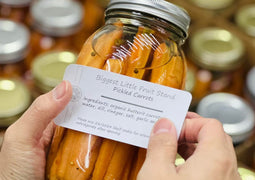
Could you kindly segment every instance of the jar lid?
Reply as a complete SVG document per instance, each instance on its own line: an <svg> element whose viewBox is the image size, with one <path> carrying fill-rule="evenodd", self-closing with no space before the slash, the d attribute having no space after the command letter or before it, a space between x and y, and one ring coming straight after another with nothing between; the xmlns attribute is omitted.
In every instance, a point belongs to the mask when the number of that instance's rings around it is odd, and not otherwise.
<svg viewBox="0 0 255 180"><path fill-rule="evenodd" d="M186 77L185 90L191 92L193 91L195 84L196 79L195 70L190 69L188 68Z"/></svg>
<svg viewBox="0 0 255 180"><path fill-rule="evenodd" d="M255 67L251 68L253 69L250 69L247 75L246 82L246 86L249 92L250 93L251 93L254 98L255 96Z"/></svg>
<svg viewBox="0 0 255 180"><path fill-rule="evenodd" d="M226 8L231 5L234 1L235 0L215 0L211 1L205 0L190 0L192 3L199 7L211 10L217 10Z"/></svg>
<svg viewBox="0 0 255 180"><path fill-rule="evenodd" d="M240 167L238 167L238 171L242 180L255 180L255 172L252 171L246 168Z"/></svg>
<svg viewBox="0 0 255 180"><path fill-rule="evenodd" d="M243 62L243 58L245 50L243 42L229 31L216 27L209 27L207 28L203 28L196 31L190 35L190 39L189 43L191 59L198 65L206 69L210 70L221 71L225 71L232 70L240 66Z"/></svg>
<svg viewBox="0 0 255 180"><path fill-rule="evenodd" d="M30 34L28 29L23 25L9 20L0 19L0 64L13 63L22 60L25 56L27 52L30 38Z"/></svg>
<svg viewBox="0 0 255 180"><path fill-rule="evenodd" d="M21 81L17 80L3 79L1 77L0 82L0 126L7 126L14 122L29 106L31 102L31 98L30 93L28 89Z"/></svg>
<svg viewBox="0 0 255 180"><path fill-rule="evenodd" d="M31 14L33 21L33 26L39 31L48 35L55 36L67 36L75 33L81 26L81 22L83 18L83 10L82 6L79 2L75 1L67 0L38 0L40 1L35 1L31 6Z"/></svg>
<svg viewBox="0 0 255 180"><path fill-rule="evenodd" d="M33 63L32 66L32 73L36 82L36 86L43 92L41 93L45 93L51 90L63 80L63 77L66 67L70 64L76 63L77 55L71 52L67 51L61 51L59 52L53 51L51 52L44 53L35 58Z"/></svg>
<svg viewBox="0 0 255 180"><path fill-rule="evenodd" d="M121 9L128 10L132 10L137 11L155 16L156 16L169 22L175 25L180 28L183 32L184 37L185 39L188 35L188 30L190 22L190 18L187 12L182 8L169 2L162 0L161 1L155 0L111 0L106 10L106 15L111 10Z"/></svg>
<svg viewBox="0 0 255 180"><path fill-rule="evenodd" d="M243 141L249 137L254 127L255 121L254 112L250 106L245 100L238 96L232 94L226 93L212 93L202 99L199 103L197 107L197 113L204 117L209 118L213 118L217 119L221 122L226 133L232 137L233 143L237 144Z"/></svg>
<svg viewBox="0 0 255 180"><path fill-rule="evenodd" d="M0 3L7 4L5 5L18 6L25 6L29 5L32 1L33 0L0 0Z"/></svg>
<svg viewBox="0 0 255 180"><path fill-rule="evenodd" d="M240 8L237 12L235 16L235 20L238 26L244 30L248 35L255 37L255 4L250 4L245 6L244 6Z"/></svg>

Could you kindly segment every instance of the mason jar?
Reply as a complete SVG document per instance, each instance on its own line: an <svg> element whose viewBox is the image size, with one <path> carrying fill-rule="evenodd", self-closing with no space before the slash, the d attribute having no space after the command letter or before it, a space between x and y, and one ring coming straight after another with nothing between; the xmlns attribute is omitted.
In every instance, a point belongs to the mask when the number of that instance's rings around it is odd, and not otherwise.
<svg viewBox="0 0 255 180"><path fill-rule="evenodd" d="M184 9L166 1L142 0L111 0L105 12L105 25L88 38L82 48L77 60L77 64L93 67L147 81L178 89L184 89L186 78L186 63L184 54L182 50L182 46L188 35L188 30L190 18ZM56 129L47 159L46 176L49 179L74 179L78 180L95 179L136 179L137 174L145 158L146 149L140 148L127 144L76 131L58 126ZM113 166L117 170L111 171ZM79 139L79 141L75 141L71 139Z"/></svg>
<svg viewBox="0 0 255 180"><path fill-rule="evenodd" d="M248 35L254 38L255 38L255 13L254 15L255 7L255 3L251 4L249 4L241 6L237 11L234 16L236 25L244 32Z"/></svg>
<svg viewBox="0 0 255 180"><path fill-rule="evenodd" d="M31 53L29 54L29 58L27 62L27 66L31 68L31 63L36 56L44 52L52 50L64 50L78 52L80 49L75 48L77 47L75 43L74 38L79 31L82 25L83 14L83 10L82 6L79 2L70 0L39 0L34 2L31 6L30 10L31 18L31 25L33 30L31 36Z"/></svg>
<svg viewBox="0 0 255 180"><path fill-rule="evenodd" d="M28 23L29 8L32 1L33 0L0 0L0 18L4 18L18 22L24 23Z"/></svg>
<svg viewBox="0 0 255 180"><path fill-rule="evenodd" d="M253 109L247 101L241 97L233 94L227 93L212 93L212 94L205 96L199 103L197 107L196 112L200 115L207 118L214 118L220 121L223 125L224 130L232 139L234 145L238 145L242 143L247 140L254 133L255 118Z"/></svg>
<svg viewBox="0 0 255 180"><path fill-rule="evenodd" d="M35 98L40 95L48 92L54 88L56 86L62 81L65 70L68 65L73 64L75 63L77 58L77 54L70 51L49 51L39 55L35 58L33 62L31 71L33 83L31 86L32 86L33 98Z"/></svg>
<svg viewBox="0 0 255 180"><path fill-rule="evenodd" d="M229 31L218 27L206 27L193 31L190 35L189 42L189 46L187 52L190 63L196 67L196 73L195 77L196 80L192 94L194 104L197 104L201 98L211 93L220 92L225 92L232 93L238 95L242 95L244 82L243 77L245 74L245 70L244 65L246 61L245 52L245 48L243 42L239 38Z"/></svg>
<svg viewBox="0 0 255 180"><path fill-rule="evenodd" d="M26 86L21 80L15 79L0 78L0 126L1 128L5 128L7 127L16 121L29 106L31 103L31 97L29 89Z"/></svg>
<svg viewBox="0 0 255 180"><path fill-rule="evenodd" d="M0 19L0 77L4 77L8 78L13 77L22 77L26 71L25 62L29 49L30 33L28 29L23 25L10 20L2 19Z"/></svg>

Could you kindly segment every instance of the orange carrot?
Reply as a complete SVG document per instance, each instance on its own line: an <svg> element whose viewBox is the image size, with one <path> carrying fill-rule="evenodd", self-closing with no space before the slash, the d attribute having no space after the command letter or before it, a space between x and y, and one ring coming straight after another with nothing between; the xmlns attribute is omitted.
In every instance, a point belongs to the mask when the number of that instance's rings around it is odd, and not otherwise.
<svg viewBox="0 0 255 180"><path fill-rule="evenodd" d="M138 31L134 39L131 50L131 54L129 58L127 60L127 70L125 75L136 78L140 79L144 79L143 78L145 71L144 67L145 68L149 58L151 51L152 48L151 43L144 35L144 34L149 33L152 31L143 27L139 27Z"/></svg>
<svg viewBox="0 0 255 180"><path fill-rule="evenodd" d="M122 60L116 59L108 59L105 64L103 68L103 70L110 71L108 72L113 72L121 74L124 72L124 62Z"/></svg>
<svg viewBox="0 0 255 180"><path fill-rule="evenodd" d="M127 164L129 158L133 151L135 151L135 147L130 145L118 142L117 144L111 160L108 168L105 175L104 180L121 180L121 176L126 164Z"/></svg>
<svg viewBox="0 0 255 180"><path fill-rule="evenodd" d="M50 170L50 169L55 158L57 154L59 147L64 135L66 129L62 127L58 126L57 126L55 130L55 131L52 142L48 155L48 157L46 167L46 176L49 176Z"/></svg>
<svg viewBox="0 0 255 180"><path fill-rule="evenodd" d="M97 32L89 38L87 40L83 46L77 60L77 64L99 68L101 69L105 63L106 59L111 55L114 50L113 46L117 40L121 38L122 34L122 29L120 28L116 28L116 29L108 33L106 33L96 38L97 34Z"/></svg>
<svg viewBox="0 0 255 180"><path fill-rule="evenodd" d="M136 153L137 153L137 149L139 148L137 148L133 151L132 151L130 156L129 157L128 162L127 162L125 167L122 173L122 177L121 180L130 180L130 175L132 171L132 168Z"/></svg>
<svg viewBox="0 0 255 180"><path fill-rule="evenodd" d="M71 179L82 180L86 180L90 179L94 166L99 150L99 147L101 143L101 139L100 139L95 136L82 133L82 137L80 132L75 131L71 130L67 130L67 132L61 144L57 155L52 165L50 174L49 178L53 180L64 180ZM81 147L85 147L82 150ZM75 139L75 143L73 142Z"/></svg>
<svg viewBox="0 0 255 180"><path fill-rule="evenodd" d="M139 148L136 159L133 166L129 180L136 180L138 174L145 160L146 154L146 149L142 148Z"/></svg>
<svg viewBox="0 0 255 180"><path fill-rule="evenodd" d="M152 70L150 82L151 82L171 87L175 88L180 89L182 88L185 74L185 64L183 59L179 56L174 55L172 56L170 48L166 43L161 43L158 48L155 50L152 63L152 67L157 67ZM164 62L169 62L165 65Z"/></svg>
<svg viewBox="0 0 255 180"><path fill-rule="evenodd" d="M110 140L108 139L104 139L100 149L99 155L97 160L96 163L92 178L92 180L102 180L104 177L107 169L109 165L115 149L117 144L117 141Z"/></svg>

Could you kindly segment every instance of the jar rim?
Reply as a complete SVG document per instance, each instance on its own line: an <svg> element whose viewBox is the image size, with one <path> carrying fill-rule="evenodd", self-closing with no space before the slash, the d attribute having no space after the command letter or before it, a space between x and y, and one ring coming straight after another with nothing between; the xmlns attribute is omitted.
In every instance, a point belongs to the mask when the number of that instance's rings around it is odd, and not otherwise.
<svg viewBox="0 0 255 180"><path fill-rule="evenodd" d="M188 31L190 23L190 17L186 10L183 8L169 2L163 0L159 1L151 0L111 0L106 10L106 16L110 11L115 10L131 10L152 15L162 19L173 24L178 27L182 30L184 34L184 38L188 38Z"/></svg>

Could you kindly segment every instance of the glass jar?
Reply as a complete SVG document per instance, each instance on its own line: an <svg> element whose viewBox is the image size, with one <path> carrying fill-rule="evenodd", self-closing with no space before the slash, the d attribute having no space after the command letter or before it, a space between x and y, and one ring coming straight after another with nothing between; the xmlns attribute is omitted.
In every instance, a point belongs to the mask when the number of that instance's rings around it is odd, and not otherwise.
<svg viewBox="0 0 255 180"><path fill-rule="evenodd" d="M244 83L243 77L245 72L244 65L246 60L244 54L245 56L245 48L243 43L240 39L230 32L224 29L217 27L206 27L195 31L190 35L188 52L188 56L191 64L196 67L195 69L196 73L195 77L196 81L192 92L194 104L197 104L201 98L208 94L216 92L225 92L232 93L238 95L242 95L243 91L242 91Z"/></svg>
<svg viewBox="0 0 255 180"><path fill-rule="evenodd" d="M232 4L233 4L234 0L216 0L212 1L202 0L190 0L193 4L199 7L210 10L216 11L224 9L228 7Z"/></svg>
<svg viewBox="0 0 255 180"><path fill-rule="evenodd" d="M0 18L6 18L10 20L12 20L18 22L25 23L23 22L28 22L28 17L29 7L32 1L33 0L0 0Z"/></svg>
<svg viewBox="0 0 255 180"><path fill-rule="evenodd" d="M16 121L29 106L31 103L31 97L30 92L26 86L22 81L15 79L10 79L0 78L0 126L1 128L5 128L7 127Z"/></svg>
<svg viewBox="0 0 255 180"><path fill-rule="evenodd" d="M76 1L66 0L39 0L34 2L31 6L31 15L33 31L31 37L31 52L28 59L27 63L26 63L29 68L31 67L31 63L36 56L44 52L52 50L62 50L78 52L81 49L76 49L76 45L74 39L81 27L82 23L83 15L83 11L82 7L80 3Z"/></svg>
<svg viewBox="0 0 255 180"><path fill-rule="evenodd" d="M30 33L28 29L23 25L10 20L0 19L0 77L22 77L26 70L25 65L25 59L26 59L29 48Z"/></svg>
<svg viewBox="0 0 255 180"><path fill-rule="evenodd" d="M77 54L74 53L69 51L51 51L43 53L35 58L32 65L31 74L32 72L33 86L34 88L32 92L33 92L33 97L35 98L40 95L48 92L54 88L56 86L63 80L63 76L65 71L65 69L68 65L73 64L75 63L77 58Z"/></svg>
<svg viewBox="0 0 255 180"><path fill-rule="evenodd" d="M248 100L252 105L255 111L255 67L252 67L248 72L246 77L245 92L245 97L247 98L247 102Z"/></svg>
<svg viewBox="0 0 255 180"><path fill-rule="evenodd" d="M106 24L92 35L85 43L77 59L77 64L93 67L147 81L179 89L184 89L186 78L186 64L184 55L182 51L182 46L187 36L190 19L186 11L179 7L166 1L142 0L111 0L105 13ZM49 179L108 179L136 179L137 174L145 158L146 150L142 148L138 148L131 145L68 129L57 126L47 159L46 176Z"/></svg>
<svg viewBox="0 0 255 180"><path fill-rule="evenodd" d="M254 14L255 8L255 4L247 4L249 5L245 5L238 9L238 10L235 15L235 22L239 28L240 28L248 35L252 37L255 37L255 12Z"/></svg>
<svg viewBox="0 0 255 180"><path fill-rule="evenodd" d="M208 95L201 100L198 105L196 110L198 114L204 117L217 119L221 122L226 133L232 137L233 145L237 145L243 142L249 138L253 134L253 130L255 125L255 119L254 112L250 105L242 98L233 94L227 93L213 93Z"/></svg>

